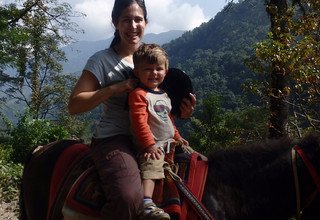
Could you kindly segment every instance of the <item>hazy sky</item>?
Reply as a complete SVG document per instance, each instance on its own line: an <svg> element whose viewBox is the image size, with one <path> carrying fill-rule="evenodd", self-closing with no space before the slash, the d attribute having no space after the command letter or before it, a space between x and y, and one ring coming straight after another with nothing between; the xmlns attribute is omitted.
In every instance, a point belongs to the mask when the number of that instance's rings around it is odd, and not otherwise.
<svg viewBox="0 0 320 220"><path fill-rule="evenodd" d="M149 22L145 33L159 33L171 30L190 30L198 26L204 22L215 16L217 12L221 11L226 4L228 0L145 0L147 8ZM105 39L111 37L114 31L111 21L111 11L113 6L114 0L71 0L67 1L60 1L62 2L68 2L73 8L73 10L81 12L87 15L86 17L74 19L85 32L85 34L78 35L75 37L79 40L85 40L92 41ZM0 4L11 2L14 0L0 0Z"/></svg>

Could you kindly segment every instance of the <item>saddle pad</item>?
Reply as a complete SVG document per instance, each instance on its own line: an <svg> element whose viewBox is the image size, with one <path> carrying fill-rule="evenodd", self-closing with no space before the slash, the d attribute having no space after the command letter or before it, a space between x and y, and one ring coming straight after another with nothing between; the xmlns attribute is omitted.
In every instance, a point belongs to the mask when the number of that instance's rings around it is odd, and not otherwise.
<svg viewBox="0 0 320 220"><path fill-rule="evenodd" d="M100 186L99 178L98 174L93 166L83 172L77 179L72 186L66 198L65 205L70 209L83 214L89 216L97 218L101 217L100 212L101 209L106 202L102 188ZM166 178L158 182L157 180L154 195L154 201L158 206L163 208L168 213L180 216L181 212L181 204L178 191L175 185L175 182L171 179L169 174L165 173Z"/></svg>
<svg viewBox="0 0 320 220"><path fill-rule="evenodd" d="M187 180L184 181L186 186L187 186L190 191L198 200L199 201L201 201L203 195L207 174L208 170L208 166L207 159L206 157L197 152L193 152L191 155L189 166L188 176ZM196 212L192 207L192 205L188 203L188 199L183 201L182 206L182 214L180 218L180 220L196 220L201 218L198 218L198 214Z"/></svg>
<svg viewBox="0 0 320 220"><path fill-rule="evenodd" d="M103 191L100 185L98 174L93 166L82 173L80 177L76 181L73 185L67 197L66 201L66 205L70 208L79 212L86 215L98 218L100 217L100 211L106 201L104 196Z"/></svg>
<svg viewBox="0 0 320 220"><path fill-rule="evenodd" d="M57 198L66 178L69 174L72 169L72 165L75 161L79 161L80 160L78 159L83 157L83 155L88 154L89 149L88 146L82 143L78 143L76 144L72 144L65 149L59 157L55 165L53 174L52 175L51 179L49 197L48 210L51 210L55 205ZM48 212L48 214L47 219L51 219L52 217L50 212Z"/></svg>
<svg viewBox="0 0 320 220"><path fill-rule="evenodd" d="M105 198L101 187L100 187L98 174L93 166L82 173L80 177L75 182L70 190L66 199L65 205L69 208L80 213L90 216L98 218L100 217L100 211L105 203ZM181 220L197 220L196 213L192 211L191 205L187 202L181 201L180 194L176 186L174 181L169 174L165 170L165 180L157 181L153 198L155 203L173 216L177 217ZM175 165L179 166L178 174L184 181L187 186L197 199L201 200L203 193L205 181L206 180L207 164L198 153L194 152L194 153L183 156L183 159L179 158ZM172 155L168 155L169 161ZM177 158L175 154L175 161Z"/></svg>

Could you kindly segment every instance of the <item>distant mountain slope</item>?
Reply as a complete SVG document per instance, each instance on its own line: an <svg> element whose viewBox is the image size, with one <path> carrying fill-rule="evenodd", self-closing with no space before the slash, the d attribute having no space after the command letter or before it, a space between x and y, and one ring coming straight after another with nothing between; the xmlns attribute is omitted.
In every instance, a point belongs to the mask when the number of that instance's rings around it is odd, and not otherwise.
<svg viewBox="0 0 320 220"><path fill-rule="evenodd" d="M64 72L69 73L74 73L81 72L88 58L92 55L97 51L101 50L109 46L113 38L110 38L106 40L96 41L80 41L72 44L61 49L65 52L68 61L65 63L63 63ZM176 38L180 37L185 31L178 30L170 31L158 34L146 34L143 41L147 43L156 43L160 45L167 43Z"/></svg>
<svg viewBox="0 0 320 220"><path fill-rule="evenodd" d="M205 97L210 93L220 93L228 94L230 99L234 96L242 92L241 84L254 75L244 66L244 60L254 53L253 45L257 42L266 37L270 25L263 0L246 0L239 3L232 3L208 22L203 24L199 27L185 33L180 37L167 44L163 45L170 57L170 62L172 66L177 66L185 70L190 76L193 82L198 97Z"/></svg>
<svg viewBox="0 0 320 220"><path fill-rule="evenodd" d="M61 49L65 52L65 54L67 59L67 63L62 63L63 67L65 73L74 73L81 72L87 60L93 53L106 47L109 40L108 38L108 40L104 40L92 42L88 41L80 41L67 46Z"/></svg>
<svg viewBox="0 0 320 220"><path fill-rule="evenodd" d="M165 46L168 53L173 55L176 59L178 57L184 60L184 58L192 56L196 50L203 49L201 50L209 49L216 51L234 51L241 48L234 48L235 45L246 48L266 36L270 24L263 1L259 0L247 0L240 3L232 3L210 20L209 21L194 29L185 33L180 37L167 44Z"/></svg>
<svg viewBox="0 0 320 220"><path fill-rule="evenodd" d="M172 30L170 31L157 34L149 33L151 34L146 34L143 39L143 42L148 43L155 43L161 45L162 45L180 37L182 34L186 32L187 31L179 30Z"/></svg>

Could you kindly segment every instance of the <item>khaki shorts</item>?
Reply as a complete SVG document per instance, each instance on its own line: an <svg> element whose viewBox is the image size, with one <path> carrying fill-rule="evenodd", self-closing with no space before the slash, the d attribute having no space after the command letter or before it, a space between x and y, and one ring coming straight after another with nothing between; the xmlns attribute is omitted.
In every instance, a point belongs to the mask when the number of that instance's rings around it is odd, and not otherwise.
<svg viewBox="0 0 320 220"><path fill-rule="evenodd" d="M159 160L154 160L150 158L148 160L141 154L138 159L140 165L139 166L141 174L141 177L143 180L148 179L161 179L165 178L164 174L164 170L163 166L164 162L164 154L162 154Z"/></svg>

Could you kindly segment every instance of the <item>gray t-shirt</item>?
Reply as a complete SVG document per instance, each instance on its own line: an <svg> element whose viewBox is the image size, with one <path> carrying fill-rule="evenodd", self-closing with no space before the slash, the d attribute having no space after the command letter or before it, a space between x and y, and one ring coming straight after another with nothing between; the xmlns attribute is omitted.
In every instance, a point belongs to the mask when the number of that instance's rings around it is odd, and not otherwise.
<svg viewBox="0 0 320 220"><path fill-rule="evenodd" d="M115 53L115 51L111 48L99 51L89 58L84 68L85 70L89 71L95 75L100 84L101 88L108 86L127 79L133 68L133 64L127 62ZM96 138L102 138L109 137L120 134L130 135L130 129L129 114L127 106L127 99L128 93L124 92L124 93L110 97L107 101L105 101L101 104L103 109L100 120L96 127L95 131L93 135Z"/></svg>

